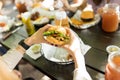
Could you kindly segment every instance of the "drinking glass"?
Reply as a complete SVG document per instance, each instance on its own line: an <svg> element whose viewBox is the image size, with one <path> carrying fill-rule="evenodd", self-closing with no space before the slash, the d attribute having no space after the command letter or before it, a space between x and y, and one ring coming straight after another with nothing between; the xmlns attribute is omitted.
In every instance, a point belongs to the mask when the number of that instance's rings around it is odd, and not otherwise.
<svg viewBox="0 0 120 80"><path fill-rule="evenodd" d="M108 5L107 3L103 9L102 20L102 29L106 32L113 32L117 31L119 22L118 17L119 19L119 5L116 3L109 3Z"/></svg>

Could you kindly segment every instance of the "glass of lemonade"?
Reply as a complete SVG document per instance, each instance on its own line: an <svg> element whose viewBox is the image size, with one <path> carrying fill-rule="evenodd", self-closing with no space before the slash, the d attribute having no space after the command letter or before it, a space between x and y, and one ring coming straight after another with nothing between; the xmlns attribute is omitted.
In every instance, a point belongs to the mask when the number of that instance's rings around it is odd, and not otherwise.
<svg viewBox="0 0 120 80"><path fill-rule="evenodd" d="M102 20L102 27L103 31L108 32L113 32L117 31L119 22L118 17L119 19L119 5L115 3L109 3L108 5L107 3L103 9Z"/></svg>

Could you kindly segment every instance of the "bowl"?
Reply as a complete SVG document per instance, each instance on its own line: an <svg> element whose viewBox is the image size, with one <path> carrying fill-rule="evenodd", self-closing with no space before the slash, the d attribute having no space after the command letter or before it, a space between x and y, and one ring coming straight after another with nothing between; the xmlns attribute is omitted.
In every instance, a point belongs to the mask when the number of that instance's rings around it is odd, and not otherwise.
<svg viewBox="0 0 120 80"><path fill-rule="evenodd" d="M73 63L73 60L72 59L68 59L69 55L69 54L65 49L53 46L48 44L42 43L42 49L44 57L48 60L55 63L65 65L65 64L69 64Z"/></svg>
<svg viewBox="0 0 120 80"><path fill-rule="evenodd" d="M119 52L120 50L120 48L118 46L114 45L110 45L106 47L106 51L110 54L112 53Z"/></svg>

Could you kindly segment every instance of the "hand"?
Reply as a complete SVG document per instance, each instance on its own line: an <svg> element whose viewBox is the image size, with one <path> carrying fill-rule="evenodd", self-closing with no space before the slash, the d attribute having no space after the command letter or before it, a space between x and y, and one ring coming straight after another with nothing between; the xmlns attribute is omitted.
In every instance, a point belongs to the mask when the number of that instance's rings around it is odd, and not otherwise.
<svg viewBox="0 0 120 80"><path fill-rule="evenodd" d="M16 75L22 80L22 76L21 72L17 71L18 70L13 70L13 73Z"/></svg>
<svg viewBox="0 0 120 80"><path fill-rule="evenodd" d="M83 79L88 80L92 80L86 69L84 57L82 53L81 52L80 41L76 34L71 30L70 29L71 35L71 43L63 46L70 54L71 55L73 59L75 64L75 69L76 67L79 71L74 73L74 77L73 75L74 79L72 80L80 80L78 79L83 80Z"/></svg>
<svg viewBox="0 0 120 80"><path fill-rule="evenodd" d="M4 62L2 57L0 55L0 80L21 80L21 73L15 70L11 71L7 64Z"/></svg>
<svg viewBox="0 0 120 80"><path fill-rule="evenodd" d="M78 68L82 67L80 68L85 68L85 62L83 54L81 52L80 42L78 37L76 35L71 29L70 31L71 35L71 39L70 43L63 46L63 48L67 49L70 54L73 58L75 63L75 67L77 68L80 67ZM82 66L81 67L81 65L82 65Z"/></svg>
<svg viewBox="0 0 120 80"><path fill-rule="evenodd" d="M45 26L41 28L31 36L26 39L25 38L25 43L30 46L34 44L45 43L49 43L44 39L43 34L43 32L48 28L53 25L48 24L46 25Z"/></svg>

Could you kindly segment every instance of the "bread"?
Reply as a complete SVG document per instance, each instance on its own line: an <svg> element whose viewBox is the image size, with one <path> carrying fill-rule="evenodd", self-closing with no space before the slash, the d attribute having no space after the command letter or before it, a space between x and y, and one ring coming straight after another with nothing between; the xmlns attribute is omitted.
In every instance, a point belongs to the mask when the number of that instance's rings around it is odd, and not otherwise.
<svg viewBox="0 0 120 80"><path fill-rule="evenodd" d="M57 27L53 26L55 27L51 27L46 30L43 34L44 38L48 43L59 46L63 45L67 43L69 43L70 39L70 34L68 30L69 29L67 29L63 27L59 27L55 26Z"/></svg>
<svg viewBox="0 0 120 80"><path fill-rule="evenodd" d="M94 12L92 11L84 11L80 14L82 15L80 16L83 21L91 21L94 17Z"/></svg>

